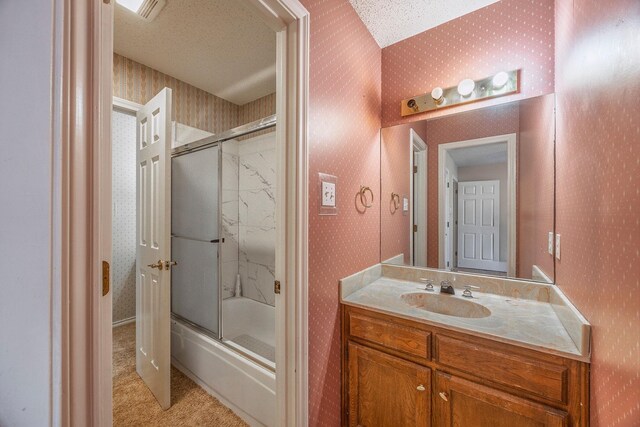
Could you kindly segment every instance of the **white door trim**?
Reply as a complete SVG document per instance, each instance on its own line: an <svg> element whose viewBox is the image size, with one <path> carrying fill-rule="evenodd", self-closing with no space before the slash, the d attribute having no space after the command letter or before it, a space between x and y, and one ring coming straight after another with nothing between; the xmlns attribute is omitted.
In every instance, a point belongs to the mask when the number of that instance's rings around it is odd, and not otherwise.
<svg viewBox="0 0 640 427"><path fill-rule="evenodd" d="M130 113L137 113L144 105L119 97L113 96L113 107L118 110Z"/></svg>
<svg viewBox="0 0 640 427"><path fill-rule="evenodd" d="M111 294L101 295L102 260L111 261L111 113L113 106L112 88L113 0L61 0L55 5L53 74L55 89L52 95L54 144L54 168L61 178L52 192L60 201L59 225L61 234L53 243L53 260L59 259L60 288L52 290L52 321L60 335L51 356L60 385L52 384L53 417L52 424L110 426L112 421L111 334ZM309 14L298 0L245 0L258 8L270 26L278 32L277 141L282 160L279 165L284 202L278 210L278 224L282 226L281 243L285 253L275 261L282 274L281 313L276 314L277 329L283 332L276 342L284 350L277 360L278 365L277 386L278 405L277 412L280 425L306 426L308 422L308 349L307 327L308 245L307 241L308 219L307 183L308 168Z"/></svg>
<svg viewBox="0 0 640 427"><path fill-rule="evenodd" d="M414 129L410 129L410 150L411 154L410 159L410 212L410 265L426 267L427 253L426 241L427 237L426 225L427 211L426 194L428 170L428 146L416 132ZM417 241L414 252L414 239L413 224L418 225L418 232L422 234L424 238ZM425 212L414 220L414 203L417 204L416 208L418 212ZM415 258L417 253L425 262L417 264ZM414 176L413 167L418 162L418 172ZM424 195L415 201L414 199L416 193ZM414 189L414 181L418 182L417 188Z"/></svg>
<svg viewBox="0 0 640 427"><path fill-rule="evenodd" d="M517 185L516 181L516 133L508 134L442 144L438 144L438 230L439 268L444 269L445 262L444 231L445 205L440 201L445 200L445 189L444 178L445 160L447 151L455 149L472 147L481 145L492 144L503 142L507 142L507 157L508 183L516 183L508 186L507 202L508 210L507 240L508 246L507 275L510 277L516 277L516 189Z"/></svg>

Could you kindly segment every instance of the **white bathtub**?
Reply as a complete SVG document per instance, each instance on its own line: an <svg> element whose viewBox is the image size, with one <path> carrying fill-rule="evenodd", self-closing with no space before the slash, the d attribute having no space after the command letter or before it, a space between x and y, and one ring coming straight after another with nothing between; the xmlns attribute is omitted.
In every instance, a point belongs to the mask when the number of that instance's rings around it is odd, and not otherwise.
<svg viewBox="0 0 640 427"><path fill-rule="evenodd" d="M275 372L236 352L233 347L239 348L264 365L269 366L269 362L259 355L246 350L233 341L238 337L246 339L253 337L258 338L264 344L273 346L275 341L275 311L273 307L242 297L223 300L223 332L225 343L211 338L178 319L172 319L172 338L171 342L172 362L175 366L230 408L251 425L262 425L271 426L276 424L275 411L276 404L275 393Z"/></svg>

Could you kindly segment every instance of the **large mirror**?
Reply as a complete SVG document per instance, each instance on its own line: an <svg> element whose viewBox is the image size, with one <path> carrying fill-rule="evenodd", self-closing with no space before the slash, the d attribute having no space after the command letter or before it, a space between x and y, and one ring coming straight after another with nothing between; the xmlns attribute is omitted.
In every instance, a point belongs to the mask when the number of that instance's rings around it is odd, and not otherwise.
<svg viewBox="0 0 640 427"><path fill-rule="evenodd" d="M381 129L381 262L410 265L525 279L554 283L554 259L549 247L553 243L554 221L554 137L555 131L554 94L421 120Z"/></svg>

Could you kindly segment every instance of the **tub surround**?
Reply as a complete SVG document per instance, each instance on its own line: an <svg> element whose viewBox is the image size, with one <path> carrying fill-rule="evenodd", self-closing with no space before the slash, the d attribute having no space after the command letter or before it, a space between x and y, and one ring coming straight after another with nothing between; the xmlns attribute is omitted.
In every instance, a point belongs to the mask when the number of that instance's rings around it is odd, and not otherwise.
<svg viewBox="0 0 640 427"><path fill-rule="evenodd" d="M590 359L589 339L591 326L556 286L552 285L422 268L378 264L340 281L341 302L346 305L364 308L443 328L469 333L502 342L586 362ZM469 300L461 296L461 289L466 283L481 288L473 292L474 298L470 300L483 305L491 311L491 315L484 318L467 318L443 315L410 306L401 299L401 295L413 292L439 294L439 283L443 280L453 281L456 292L454 299ZM435 292L424 292L424 285L418 282L423 277L434 281Z"/></svg>
<svg viewBox="0 0 640 427"><path fill-rule="evenodd" d="M275 277L275 198L276 192L275 169L275 134L272 132L241 141L233 140L224 142L222 146L223 165L222 178L222 233L225 240L223 244L222 273L223 299L241 295L235 295L236 278L239 273L243 296L271 306L275 306L275 295L273 289Z"/></svg>

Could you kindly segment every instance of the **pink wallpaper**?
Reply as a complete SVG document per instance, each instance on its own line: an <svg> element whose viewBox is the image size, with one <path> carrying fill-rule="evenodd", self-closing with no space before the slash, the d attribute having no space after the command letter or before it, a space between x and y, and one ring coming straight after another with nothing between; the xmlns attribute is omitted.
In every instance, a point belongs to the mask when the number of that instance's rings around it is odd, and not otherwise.
<svg viewBox="0 0 640 427"><path fill-rule="evenodd" d="M640 122L640 2L636 0L618 0L605 2L591 1L557 0L556 9L557 173L557 229L561 236L561 260L556 263L557 283L592 324L591 407L591 427L628 427L640 425Z"/></svg>
<svg viewBox="0 0 640 427"><path fill-rule="evenodd" d="M340 422L340 354L339 279L379 262L380 220L379 202L376 197L373 207L361 214L354 207L355 196L361 185L370 186L376 195L380 194L380 148L379 141L381 89L381 51L347 0L301 0L311 16L309 150L309 362L309 426L338 426ZM337 176L338 216L319 216L319 195L317 178L319 171Z"/></svg>
<svg viewBox="0 0 640 427"><path fill-rule="evenodd" d="M554 231L554 169L554 139L555 135L554 118L554 95L549 95L520 101L518 149L518 187L517 200L518 210L517 233L517 277L531 279L532 265L538 265L550 279L554 278L554 257L548 253L548 233Z"/></svg>
<svg viewBox="0 0 640 427"><path fill-rule="evenodd" d="M491 105L554 92L554 0L503 0L390 46L382 50L382 120L385 127L392 125ZM484 78L502 70L521 69L521 93L509 96L442 110L437 112L413 115L403 119L400 115L400 101L422 93L428 93L436 86L448 87L456 85L464 78Z"/></svg>
<svg viewBox="0 0 640 427"><path fill-rule="evenodd" d="M411 177L410 173L411 149L410 132L412 128L426 142L426 122L422 121L383 129L381 136L381 199L380 203L381 217L381 251L380 260L383 261L400 254L404 254L404 262L408 264L410 260L410 214L403 215L402 202L402 197L412 198L410 183ZM400 198L399 206L395 212L391 200L391 192L399 194Z"/></svg>
<svg viewBox="0 0 640 427"><path fill-rule="evenodd" d="M439 210L438 203L438 148L439 144L518 132L519 120L519 110L518 103L511 103L490 108L480 109L450 116L444 116L428 121L427 127L428 163L428 233L427 248L428 266L438 268L438 214Z"/></svg>

